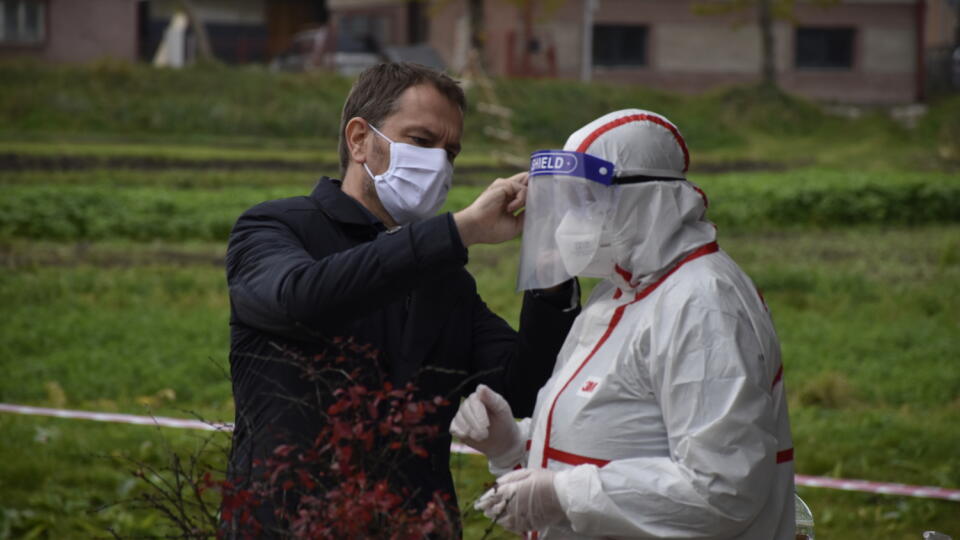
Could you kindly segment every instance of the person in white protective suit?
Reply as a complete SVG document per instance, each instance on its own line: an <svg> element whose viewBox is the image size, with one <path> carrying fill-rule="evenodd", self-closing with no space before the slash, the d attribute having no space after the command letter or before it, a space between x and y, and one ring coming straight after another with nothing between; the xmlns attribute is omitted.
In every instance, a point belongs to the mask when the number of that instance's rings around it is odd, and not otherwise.
<svg viewBox="0 0 960 540"><path fill-rule="evenodd" d="M552 377L539 392L534 415L517 423L505 400L483 385L463 402L451 425L452 434L486 455L498 483L476 502L476 507L508 529L544 539L629 538L792 539L795 531L793 453L778 340L766 304L749 278L717 244L715 226L705 219L707 200L702 191L684 178L690 158L679 130L660 114L631 109L605 115L572 134L561 151L540 151L532 156L518 289L546 289L574 276L605 278L594 289L561 349Z"/></svg>

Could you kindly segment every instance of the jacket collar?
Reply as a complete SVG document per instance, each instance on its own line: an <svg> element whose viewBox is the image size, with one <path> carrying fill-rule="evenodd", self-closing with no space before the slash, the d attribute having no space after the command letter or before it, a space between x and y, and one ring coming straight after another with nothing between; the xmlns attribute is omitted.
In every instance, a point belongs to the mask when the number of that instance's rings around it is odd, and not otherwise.
<svg viewBox="0 0 960 540"><path fill-rule="evenodd" d="M383 223L357 200L342 191L342 181L324 176L319 180L310 196L321 208L326 215L336 221L349 225L374 227L378 230L385 230Z"/></svg>

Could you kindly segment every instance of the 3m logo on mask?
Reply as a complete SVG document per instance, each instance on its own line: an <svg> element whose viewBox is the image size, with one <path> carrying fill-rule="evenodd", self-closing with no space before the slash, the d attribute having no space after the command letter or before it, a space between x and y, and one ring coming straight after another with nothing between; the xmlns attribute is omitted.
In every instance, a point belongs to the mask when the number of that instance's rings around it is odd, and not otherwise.
<svg viewBox="0 0 960 540"><path fill-rule="evenodd" d="M580 387L577 392L577 395L583 397L591 397L599 386L601 381L601 379L597 377L589 377Z"/></svg>

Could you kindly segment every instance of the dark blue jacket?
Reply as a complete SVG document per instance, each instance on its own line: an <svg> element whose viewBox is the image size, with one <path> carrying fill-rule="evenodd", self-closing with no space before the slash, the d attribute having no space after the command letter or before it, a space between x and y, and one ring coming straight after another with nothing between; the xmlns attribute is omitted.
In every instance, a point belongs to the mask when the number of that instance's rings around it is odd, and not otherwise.
<svg viewBox="0 0 960 540"><path fill-rule="evenodd" d="M270 201L251 208L239 218L230 236L226 265L231 304L231 371L236 409L236 422L230 472L238 478L250 473L252 460L266 458L274 447L292 437L306 443L320 421L316 412L296 401L300 396L317 390L302 378L302 369L277 359L293 349L308 357L322 351L332 337L350 337L377 349L382 367L395 384L415 383L424 396L444 395L450 402L432 418L442 434L430 444L426 460L413 457L400 463L400 474L413 492L416 504L423 504L435 490L455 495L449 467L450 438L447 429L461 398L482 382L504 395L518 417L531 415L537 392L550 375L558 352L580 307L569 311L574 284L555 294L524 295L519 333L488 309L477 293L475 281L464 267L468 258L450 213L389 231L359 203L341 191L339 181L323 177L309 196Z"/></svg>

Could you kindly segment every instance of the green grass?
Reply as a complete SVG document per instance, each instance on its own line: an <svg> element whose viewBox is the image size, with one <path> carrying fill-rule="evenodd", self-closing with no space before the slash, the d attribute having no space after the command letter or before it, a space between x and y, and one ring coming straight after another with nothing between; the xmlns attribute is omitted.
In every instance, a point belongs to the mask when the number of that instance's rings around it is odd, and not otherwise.
<svg viewBox="0 0 960 540"><path fill-rule="evenodd" d="M226 289L222 268L211 265L186 267L146 266L107 269L91 266L72 268L38 266L28 271L6 272L0 278L0 297L5 305L2 338L11 383L0 389L0 402L40 402L48 397L47 385L55 384L64 391L62 404L75 407L103 406L102 399L129 406L164 389L172 389L176 398L162 405L170 407L180 404L216 410L228 401L230 388L225 374L228 339Z"/></svg>
<svg viewBox="0 0 960 540"><path fill-rule="evenodd" d="M4 495L0 508L0 538L107 538L111 529L126 538L151 536L175 532L158 512L137 509L125 502L144 490L144 483L132 474L141 464L161 472L168 467L173 451L185 456L193 455L210 438L213 445L222 447L230 443L226 435L81 421L1 415L0 424L4 437L0 450L4 458L0 465L0 490ZM210 463L221 469L225 460L221 457L219 462Z"/></svg>
<svg viewBox="0 0 960 540"><path fill-rule="evenodd" d="M137 150L128 146L135 142L160 144L161 155L204 155L208 152L177 148L192 144L227 146L220 154L235 154L249 148L251 156L274 155L284 158L331 161L343 99L353 81L332 75L274 73L255 67L239 69L213 65L182 70L160 70L119 63L52 67L26 62L0 62L0 137L8 147L28 151L32 141L94 142L111 144L118 153ZM552 80L503 80L494 82L500 101L513 110L512 129L524 141L506 149L522 157L535 148L560 146L569 133L606 112L624 108L641 108L657 111L672 119L686 136L695 164L746 160L779 163L821 164L844 168L940 168L960 164L960 140L954 128L960 121L960 97L937 101L916 130L906 130L878 111L855 120L832 117L808 102L755 87L721 89L701 96L679 96L634 86L592 84ZM494 122L474 109L481 96L475 88L468 91L469 104L464 146L480 155L503 147L484 135L483 128Z"/></svg>
<svg viewBox="0 0 960 540"><path fill-rule="evenodd" d="M203 170L180 168L153 170L123 169L101 167L86 169L50 170L27 170L15 172L0 172L0 189L13 186L38 188L44 186L74 187L153 188L165 191L190 190L220 190L226 188L289 188L291 193L308 193L318 178L324 174L325 169L317 166L316 173L305 171L273 170L259 168L234 170L220 169Z"/></svg>
<svg viewBox="0 0 960 540"><path fill-rule="evenodd" d="M20 139L0 140L0 154L13 154L32 157L62 157L98 159L117 158L134 158L147 159L158 162L176 161L191 162L213 160L220 160L241 165L245 162L270 160L282 163L316 163L326 165L335 165L339 162L336 147L323 140L311 141L312 145L306 148L291 147L289 142L278 148L264 147L261 139L250 139L246 141L236 141L231 139L212 141L208 144L175 144L168 137L160 141L144 142L116 141L79 141L74 138L32 141Z"/></svg>
<svg viewBox="0 0 960 540"><path fill-rule="evenodd" d="M960 437L960 370L955 363L960 319L960 225L926 227L764 231L721 235L721 243L752 275L771 307L782 342L799 473L954 487L960 486L960 459L954 449ZM93 243L78 256L72 245L18 241L5 247L8 259L22 261L0 278L0 341L7 375L0 384L0 401L180 416L196 411L211 419L231 419L229 384L223 372L227 345L226 300L221 268L209 262L174 264L164 261L175 253L214 258L223 253L218 244ZM2 415L4 442L0 443L0 487L16 496L5 499L14 538L30 529L16 523L47 527L41 537L57 537L82 527L102 527L108 522L135 532L149 516L115 507L107 519L84 513L88 506L119 499L131 477L93 457L114 452L138 454L151 429ZM960 533L955 503L804 488L800 492L816 512L820 537L915 538L927 528ZM519 298L514 293L516 242L471 250L471 268L488 303L516 325ZM453 463L463 503L470 502L490 479L478 458L460 457ZM481 517L467 514L468 538L478 538L487 522ZM54 519L54 507L69 509L66 518ZM61 434L38 443L50 429ZM67 265L43 264L53 256Z"/></svg>
<svg viewBox="0 0 960 540"><path fill-rule="evenodd" d="M21 132L51 131L63 133L107 132L133 134L162 133L190 138L198 134L229 134L245 136L285 136L336 139L342 98L349 89L350 81L344 78L282 75L255 69L244 70L215 66L205 66L182 72L116 63L104 63L91 67L61 67L52 69L25 63L5 65L0 114L6 131Z"/></svg>

